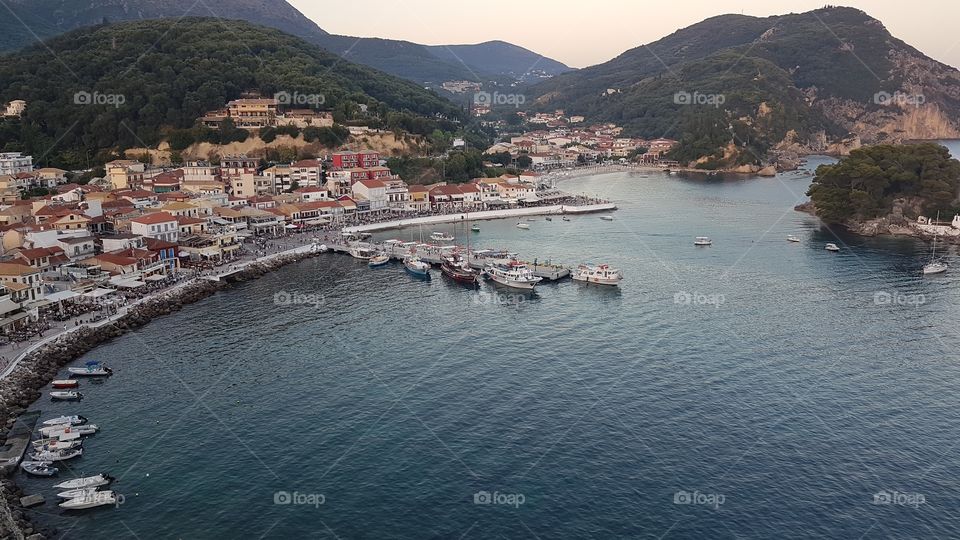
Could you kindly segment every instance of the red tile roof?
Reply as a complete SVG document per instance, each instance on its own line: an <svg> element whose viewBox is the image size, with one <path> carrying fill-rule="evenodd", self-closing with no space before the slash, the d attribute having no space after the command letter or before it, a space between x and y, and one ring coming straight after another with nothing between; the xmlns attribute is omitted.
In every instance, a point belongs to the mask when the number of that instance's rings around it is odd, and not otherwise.
<svg viewBox="0 0 960 540"><path fill-rule="evenodd" d="M172 215L165 212L154 212L139 217L133 218L129 221L141 224L150 225L178 221Z"/></svg>

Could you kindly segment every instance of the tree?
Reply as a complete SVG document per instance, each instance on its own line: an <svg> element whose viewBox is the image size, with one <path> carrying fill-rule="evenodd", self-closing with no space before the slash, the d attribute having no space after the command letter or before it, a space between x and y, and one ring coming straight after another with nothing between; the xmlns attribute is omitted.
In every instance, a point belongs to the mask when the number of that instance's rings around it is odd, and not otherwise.
<svg viewBox="0 0 960 540"><path fill-rule="evenodd" d="M517 157L516 162L518 166L524 169L528 168L532 165L533 161L531 157L527 155L521 155Z"/></svg>

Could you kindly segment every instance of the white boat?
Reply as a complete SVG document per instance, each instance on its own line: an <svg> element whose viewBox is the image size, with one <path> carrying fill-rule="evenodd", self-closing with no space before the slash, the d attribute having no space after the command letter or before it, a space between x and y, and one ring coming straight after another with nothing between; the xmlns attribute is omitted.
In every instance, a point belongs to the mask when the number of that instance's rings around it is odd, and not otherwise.
<svg viewBox="0 0 960 540"><path fill-rule="evenodd" d="M828 243L825 247L825 250L833 252L838 252L842 250L836 245L837 244L832 243Z"/></svg>
<svg viewBox="0 0 960 540"><path fill-rule="evenodd" d="M430 240L447 242L452 241L456 238L455 237L446 233L438 232L433 232L430 237Z"/></svg>
<svg viewBox="0 0 960 540"><path fill-rule="evenodd" d="M31 443L35 451L52 451L67 450L80 447L83 442L79 439L64 441L57 438L45 438L36 440Z"/></svg>
<svg viewBox="0 0 960 540"><path fill-rule="evenodd" d="M939 234L934 237L930 261L924 266L922 271L923 275L932 275L944 273L949 269L948 263L936 257L937 242ZM936 221L939 222L939 213Z"/></svg>
<svg viewBox="0 0 960 540"><path fill-rule="evenodd" d="M385 254L378 254L369 260L368 267L373 268L381 267L389 264L391 260L390 257Z"/></svg>
<svg viewBox="0 0 960 540"><path fill-rule="evenodd" d="M592 266L588 265L580 265L573 274L572 278L577 281L606 285L617 286L623 280L623 273L618 269L611 268L607 265Z"/></svg>
<svg viewBox="0 0 960 540"><path fill-rule="evenodd" d="M572 221L567 217L565 216L561 219L566 222Z"/></svg>
<svg viewBox="0 0 960 540"><path fill-rule="evenodd" d="M537 220L534 218L527 218L526 221L529 222L534 222Z"/></svg>
<svg viewBox="0 0 960 540"><path fill-rule="evenodd" d="M492 264L487 267L486 272L494 282L507 287L526 290L532 290L543 279L534 275L533 271L528 268L527 265L518 261L512 261L506 264Z"/></svg>
<svg viewBox="0 0 960 540"><path fill-rule="evenodd" d="M612 221L615 219L611 216L601 216L600 219L606 221Z"/></svg>
<svg viewBox="0 0 960 540"><path fill-rule="evenodd" d="M61 433L55 437L46 437L32 441L33 446L36 448L52 442L66 443L80 440L81 436L78 432L71 432L69 433Z"/></svg>
<svg viewBox="0 0 960 540"><path fill-rule="evenodd" d="M366 244L357 244L350 248L349 252L352 257L356 259L368 261L377 255L377 252L370 246Z"/></svg>
<svg viewBox="0 0 960 540"><path fill-rule="evenodd" d="M100 428L94 424L84 424L86 425L74 426L67 426L63 425L42 427L39 431L45 437L53 438L54 437L61 438L65 434L71 434L75 433L82 436L95 434Z"/></svg>
<svg viewBox="0 0 960 540"><path fill-rule="evenodd" d="M113 373L111 369L103 365L97 361L88 361L84 367L69 367L68 370L72 375L79 376L89 376L93 377L104 376L109 376Z"/></svg>
<svg viewBox="0 0 960 540"><path fill-rule="evenodd" d="M418 257L414 255L405 259L404 261L404 265L407 272L418 277L429 277L430 264L423 261Z"/></svg>
<svg viewBox="0 0 960 540"><path fill-rule="evenodd" d="M54 391L49 393L50 397L55 400L78 400L82 399L83 395L82 393L75 391Z"/></svg>
<svg viewBox="0 0 960 540"><path fill-rule="evenodd" d="M708 237L697 237L695 240L694 245L697 246L710 246L713 244L712 240Z"/></svg>
<svg viewBox="0 0 960 540"><path fill-rule="evenodd" d="M21 469L28 474L47 477L56 475L59 471L59 469L51 466L53 462L45 461L25 461L21 463Z"/></svg>
<svg viewBox="0 0 960 540"><path fill-rule="evenodd" d="M516 227L520 229L529 230L530 228L530 226L528 224L520 222L519 221Z"/></svg>
<svg viewBox="0 0 960 540"><path fill-rule="evenodd" d="M74 489L57 493L57 497L68 500L77 498L92 494L98 492L98 487L91 487L87 488Z"/></svg>
<svg viewBox="0 0 960 540"><path fill-rule="evenodd" d="M31 454L31 458L35 461L63 461L82 456L82 448L71 448L73 449L49 451L37 451Z"/></svg>
<svg viewBox="0 0 960 540"><path fill-rule="evenodd" d="M92 488L109 484L115 479L107 474L102 473L95 476L78 478L60 483L53 486L54 488L67 489L65 490L74 489Z"/></svg>
<svg viewBox="0 0 960 540"><path fill-rule="evenodd" d="M475 225L471 226L471 231L474 232L480 232L480 230L479 226Z"/></svg>
<svg viewBox="0 0 960 540"><path fill-rule="evenodd" d="M799 237L792 235L787 236L787 241L793 243L800 243L801 239Z"/></svg>
<svg viewBox="0 0 960 540"><path fill-rule="evenodd" d="M45 426L62 425L64 424L69 425L81 425L87 423L88 419L80 415L75 415L71 416L63 416L46 420L41 423Z"/></svg>
<svg viewBox="0 0 960 540"><path fill-rule="evenodd" d="M68 500L59 504L60 507L69 510L78 510L91 508L108 505L116 505L117 501L116 494L112 491L108 490L90 493L83 496Z"/></svg>

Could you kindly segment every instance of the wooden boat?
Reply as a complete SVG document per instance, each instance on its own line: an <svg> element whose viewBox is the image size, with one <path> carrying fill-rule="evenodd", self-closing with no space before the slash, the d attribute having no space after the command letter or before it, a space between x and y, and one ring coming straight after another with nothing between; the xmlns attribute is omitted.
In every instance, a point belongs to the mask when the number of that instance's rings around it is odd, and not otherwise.
<svg viewBox="0 0 960 540"><path fill-rule="evenodd" d="M444 259L441 269L442 274L458 282L466 284L475 285L479 283L479 272L467 266L465 262L457 256L453 256Z"/></svg>
<svg viewBox="0 0 960 540"><path fill-rule="evenodd" d="M79 387L79 381L71 379L65 379L63 380L56 380L52 381L52 388L57 389L74 389Z"/></svg>
<svg viewBox="0 0 960 540"><path fill-rule="evenodd" d="M391 260L390 257L384 254L378 254L369 260L368 267L372 268L376 268L385 266L389 264Z"/></svg>

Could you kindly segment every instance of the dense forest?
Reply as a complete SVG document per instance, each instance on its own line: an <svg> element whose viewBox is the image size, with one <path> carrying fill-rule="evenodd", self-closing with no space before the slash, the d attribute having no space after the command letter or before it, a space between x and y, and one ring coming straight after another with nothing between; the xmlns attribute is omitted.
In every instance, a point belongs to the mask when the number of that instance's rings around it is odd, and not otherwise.
<svg viewBox="0 0 960 540"><path fill-rule="evenodd" d="M23 98L29 105L23 118L0 121L0 151L23 151L34 155L40 164L72 169L91 167L130 147L154 146L170 132L193 128L198 117L252 91L268 97L279 93L323 96L321 108L332 112L337 124L361 123L373 127L424 135L458 130L461 111L456 106L414 84L344 60L299 38L244 22L198 19L139 21L79 30L19 53L0 57L0 102ZM310 133L318 139L327 139L332 133Z"/></svg>
<svg viewBox="0 0 960 540"><path fill-rule="evenodd" d="M927 143L901 146L881 145L854 150L850 156L833 165L823 165L817 169L816 176L808 194L812 199L819 217L828 223L840 223L850 220L862 220L885 216L891 212L895 198L913 198L920 203L923 212L931 215L939 211L947 213L954 209L960 182L960 161L953 159L946 148L936 144Z"/></svg>

